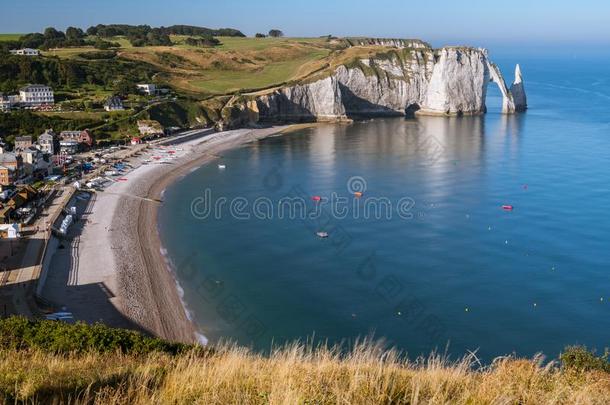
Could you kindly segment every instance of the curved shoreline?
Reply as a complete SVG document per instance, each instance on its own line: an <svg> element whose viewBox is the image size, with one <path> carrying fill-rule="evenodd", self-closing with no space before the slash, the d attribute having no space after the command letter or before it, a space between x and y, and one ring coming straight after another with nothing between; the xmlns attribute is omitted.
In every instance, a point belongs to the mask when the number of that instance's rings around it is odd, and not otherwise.
<svg viewBox="0 0 610 405"><path fill-rule="evenodd" d="M143 329L155 335L166 339L191 343L198 342L203 344L204 340L195 322L190 319L187 308L180 295L178 281L163 255L157 220L158 205L149 200L160 200L163 192L168 186L193 170L218 158L217 154L243 145L250 142L294 129L295 125L262 129L226 131L212 134L175 147L191 148L186 156L176 160L174 165L165 165L161 164L137 168L127 176L129 180L129 193L140 198L120 197L112 216L112 229L121 229L122 235L117 242L122 242L112 248L117 270L118 291L120 312Z"/></svg>

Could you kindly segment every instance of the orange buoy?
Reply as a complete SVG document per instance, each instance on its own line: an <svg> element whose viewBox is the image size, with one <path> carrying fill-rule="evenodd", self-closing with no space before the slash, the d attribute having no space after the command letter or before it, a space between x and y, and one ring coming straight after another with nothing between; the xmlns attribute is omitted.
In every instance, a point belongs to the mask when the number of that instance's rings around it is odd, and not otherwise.
<svg viewBox="0 0 610 405"><path fill-rule="evenodd" d="M354 196L360 198L358 197L362 197L363 193L361 192L354 192Z"/></svg>

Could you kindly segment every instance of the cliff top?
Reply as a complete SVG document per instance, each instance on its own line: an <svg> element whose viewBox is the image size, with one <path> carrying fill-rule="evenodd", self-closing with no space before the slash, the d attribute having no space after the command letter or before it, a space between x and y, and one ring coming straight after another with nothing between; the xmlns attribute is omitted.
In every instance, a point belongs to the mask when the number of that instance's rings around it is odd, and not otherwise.
<svg viewBox="0 0 610 405"><path fill-rule="evenodd" d="M450 360L434 354L416 361L380 343L364 340L347 347L307 346L297 343L273 350L269 356L253 352L246 348L228 345L197 349L145 337L135 332L111 329L101 325L69 325L54 321L33 322L21 319L0 320L0 347L2 351L0 397L5 403L63 403L68 398L76 398L75 402L120 404L141 403L199 403L214 404L237 403L257 404L280 403L408 403L413 397L424 403L496 403L500 397L505 403L606 403L610 393L610 365L606 356L598 356L582 347L566 348L557 362L545 363L541 356L530 359L520 359L510 355L498 358L485 368L473 354L457 360Z"/></svg>

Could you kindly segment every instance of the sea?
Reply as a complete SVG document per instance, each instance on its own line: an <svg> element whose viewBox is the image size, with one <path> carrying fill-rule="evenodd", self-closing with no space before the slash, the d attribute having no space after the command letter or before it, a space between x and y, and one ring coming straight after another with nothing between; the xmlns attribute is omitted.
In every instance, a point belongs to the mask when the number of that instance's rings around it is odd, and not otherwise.
<svg viewBox="0 0 610 405"><path fill-rule="evenodd" d="M532 356L540 352L552 360L568 345L584 345L602 352L610 339L610 55L594 51L574 53L561 48L553 52L490 52L510 83L516 62L521 64L530 109L521 115L502 115L500 90L491 82L487 98L488 114L478 117L377 118L346 124L323 124L254 142L221 155L216 162L199 168L167 188L159 215L159 231L191 317L211 343L229 340L262 352L292 341L349 346L364 339L375 339L414 358L436 352L455 359L474 352L485 363L500 355Z"/></svg>

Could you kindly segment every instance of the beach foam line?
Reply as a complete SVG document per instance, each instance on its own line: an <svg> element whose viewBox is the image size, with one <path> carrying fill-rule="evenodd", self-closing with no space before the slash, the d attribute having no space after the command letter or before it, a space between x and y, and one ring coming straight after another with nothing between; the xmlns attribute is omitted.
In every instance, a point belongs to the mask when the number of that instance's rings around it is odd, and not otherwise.
<svg viewBox="0 0 610 405"><path fill-rule="evenodd" d="M159 250L165 262L167 271L172 274L175 284L176 291L177 293L185 315L188 320L195 328L195 339L202 345L207 345L209 341L205 335L200 331L194 316L194 312L189 308L185 298L185 292L183 288L180 284L177 275L176 267L169 256L167 249L161 246ZM160 233L157 223L157 232L160 242Z"/></svg>

